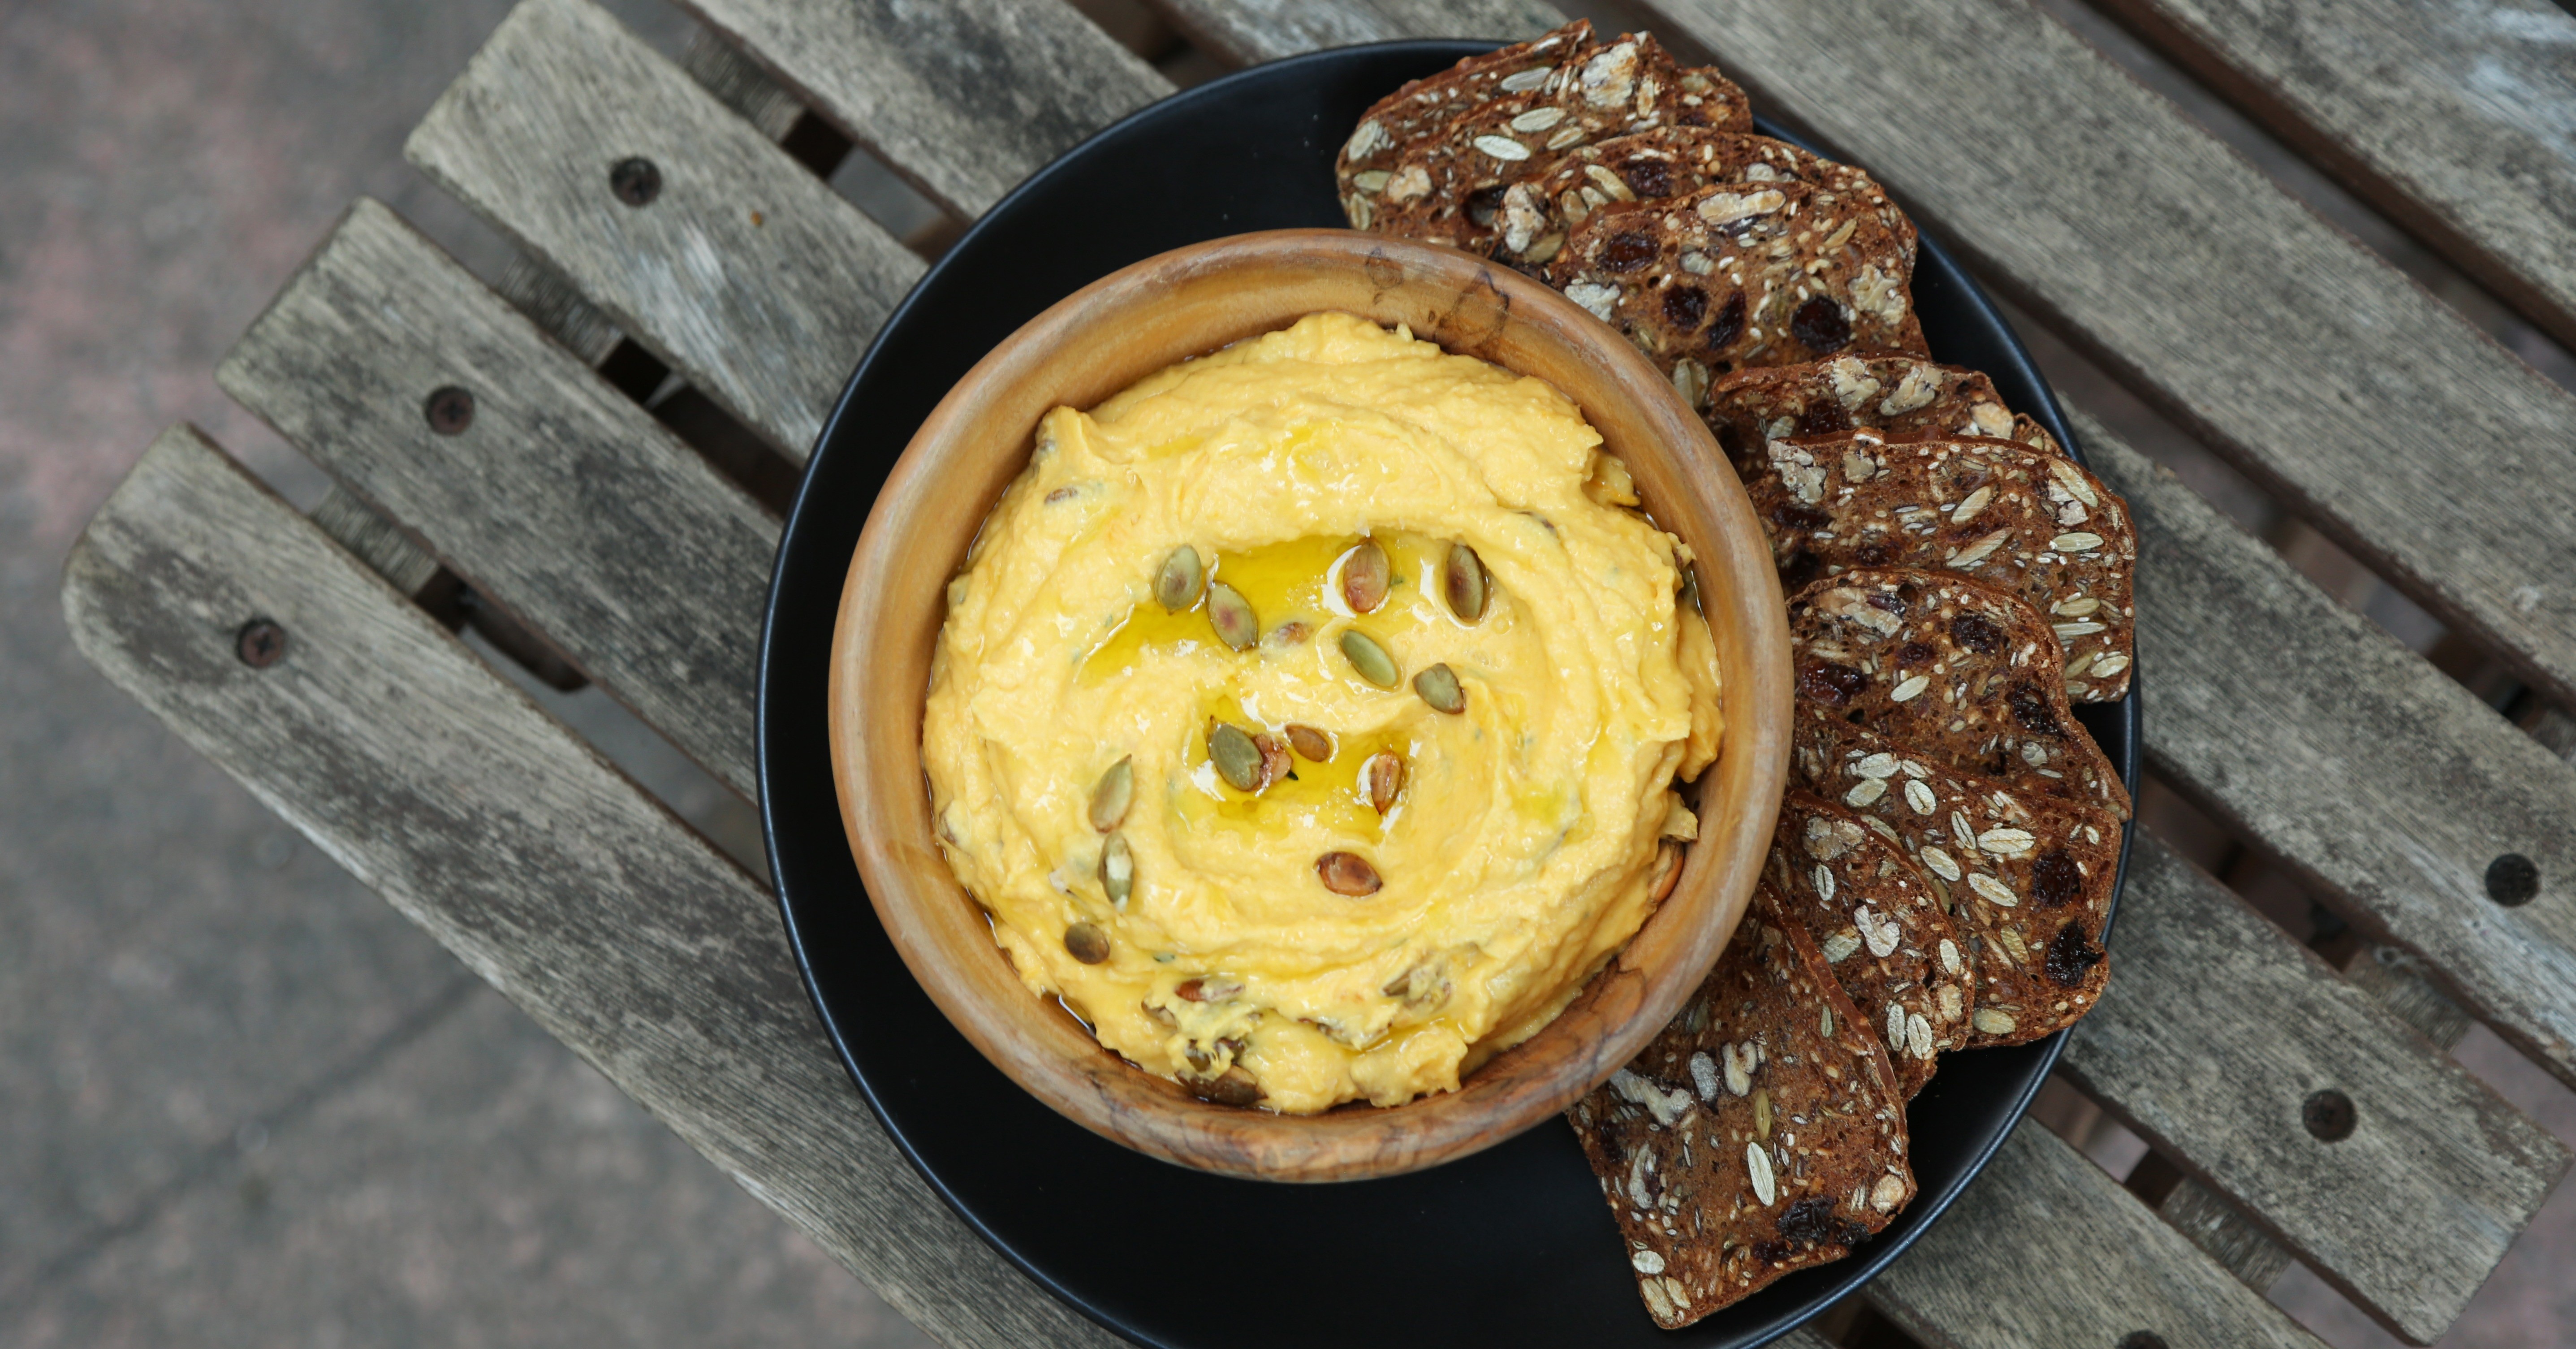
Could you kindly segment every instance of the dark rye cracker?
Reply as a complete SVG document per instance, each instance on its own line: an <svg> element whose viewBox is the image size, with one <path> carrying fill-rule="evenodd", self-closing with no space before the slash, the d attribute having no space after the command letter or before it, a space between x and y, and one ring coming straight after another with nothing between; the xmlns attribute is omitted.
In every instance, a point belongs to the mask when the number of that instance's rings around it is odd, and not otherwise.
<svg viewBox="0 0 2576 1349"><path fill-rule="evenodd" d="M1818 579L1865 567L1898 567L1957 573L2017 596L2045 614L2063 654L2066 695L2075 702L2116 701L2127 693L2133 656L2133 583L2137 538L2124 501L2073 460L2004 440L1947 437L1888 440L1872 430L1771 440L1767 465L1744 482L1756 513L1765 524L1785 589L1792 592Z"/></svg>
<svg viewBox="0 0 2576 1349"><path fill-rule="evenodd" d="M1743 92L1712 69L1679 69L1651 36L1634 34L1572 54L1534 87L1504 93L1468 109L1400 155L1372 196L1356 176L1353 184L1367 205L1368 230L1488 254L1507 233L1528 242L1516 229L1529 218L1525 209L1505 210L1510 187L1546 172L1561 155L1589 143L1672 126L1710 125L1749 131L1750 118Z"/></svg>
<svg viewBox="0 0 2576 1349"><path fill-rule="evenodd" d="M1570 56L1591 46L1593 31L1588 21L1578 19L1535 39L1464 59L1446 70L1408 83L1367 109L1336 159L1337 193L1357 228L1368 228L1364 218L1389 169L1456 118L1495 97L1538 87Z"/></svg>
<svg viewBox="0 0 2576 1349"><path fill-rule="evenodd" d="M1704 406L1711 379L1743 367L1810 362L1842 352L1886 350L1926 354L1909 291L1911 268L1897 239L1867 204L1801 183L1715 185L1656 205L1597 211L1578 226L1550 266L1547 280L1579 305L1616 327L1666 372L1693 407Z"/></svg>
<svg viewBox="0 0 2576 1349"><path fill-rule="evenodd" d="M1814 719L1801 724L1792 759L1792 784L1841 804L1910 856L1951 916L1976 980L1968 1048L2015 1044L2043 1037L2076 1022L2098 1001L2110 971L2100 942L2116 878L2122 824L2109 810L2079 803L2023 797L1997 781L1951 769L1848 722Z"/></svg>
<svg viewBox="0 0 2576 1349"><path fill-rule="evenodd" d="M1783 911L1813 937L1845 993L1884 1039L1903 1094L1909 1100L1934 1076L1938 1053L1967 1047L1977 991L1967 951L1932 885L1897 845L1868 828L1857 813L1794 787L1784 794L1765 877L1785 901Z"/></svg>
<svg viewBox="0 0 2576 1349"><path fill-rule="evenodd" d="M1906 356L1843 356L1817 362L1736 371L1713 382L1705 415L1720 444L1743 477L1765 468L1768 440L1872 428L1890 439L1948 435L2011 439L2051 453L2063 453L2051 436L2034 422L2009 412L1986 374Z"/></svg>
<svg viewBox="0 0 2576 1349"><path fill-rule="evenodd" d="M2044 614L2014 596L1948 573L1871 568L1816 582L1792 596L1787 606L1795 669L1795 716L1800 723L1834 719L1875 731L1932 762L2002 780L2021 795L2095 803L2127 819L2130 799L2105 755L2076 720L2066 699L2059 646Z"/></svg>
<svg viewBox="0 0 2576 1349"><path fill-rule="evenodd" d="M1898 238L1909 267L1915 255L1916 233L1911 221L1864 170L1819 156L1786 142L1741 130L1675 124L1566 150L1544 174L1522 178L1506 191L1492 249L1493 256L1529 271L1555 258L1569 231L1597 211L1657 202L1720 184L1802 182L1867 204Z"/></svg>
<svg viewBox="0 0 2576 1349"><path fill-rule="evenodd" d="M1657 1324L1684 1327L1800 1269L1839 1260L1884 1226L1915 1194L1902 1101L1884 1052L1838 986L1806 931L1780 914L1778 897L1759 885L1739 928L1698 993L1633 1062L1567 1112L1624 1237L1642 1297Z"/></svg>

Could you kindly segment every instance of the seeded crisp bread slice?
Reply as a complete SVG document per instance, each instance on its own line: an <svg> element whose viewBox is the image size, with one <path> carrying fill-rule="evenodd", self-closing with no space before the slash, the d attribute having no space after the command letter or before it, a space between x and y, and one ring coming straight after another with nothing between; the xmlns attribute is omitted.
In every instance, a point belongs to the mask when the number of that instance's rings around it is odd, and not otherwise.
<svg viewBox="0 0 2576 1349"><path fill-rule="evenodd" d="M1964 435L2017 440L2052 453L2063 453L2044 429L2008 410L1988 377L1981 372L1906 356L1841 356L1818 362L1741 370L1714 381L1705 415L1720 445L1743 477L1767 468L1767 441L1871 428L1894 440L1921 435Z"/></svg>
<svg viewBox="0 0 2576 1349"><path fill-rule="evenodd" d="M1813 583L1788 601L1798 722L1835 719L1870 729L1937 763L2002 780L2022 795L2094 803L2128 819L2130 799L2107 758L2074 717L2067 701L2058 643L2045 615L2017 597L1953 574L1891 568L1857 570Z"/></svg>
<svg viewBox="0 0 2576 1349"><path fill-rule="evenodd" d="M1902 1100L1884 1051L1838 986L1803 927L1782 917L1778 896L1759 885L1741 925L1698 994L1633 1062L1568 1112L1619 1226L1648 1311L1665 1329L1684 1327L1800 1269L1839 1260L1885 1226L1915 1195Z"/></svg>
<svg viewBox="0 0 2576 1349"><path fill-rule="evenodd" d="M1545 173L1561 155L1589 143L1658 128L1716 123L1734 131L1751 129L1743 92L1712 69L1679 69L1650 35L1631 35L1572 55L1538 86L1503 94L1465 111L1396 161L1369 205L1369 230L1488 254L1507 239L1516 254L1530 250L1533 215L1524 181Z"/></svg>
<svg viewBox="0 0 2576 1349"><path fill-rule="evenodd" d="M1554 259L1570 230L1598 211L1686 195L1711 185L1801 182L1868 205L1897 238L1910 268L1918 242L1912 222L1867 172L1770 137L1737 130L1676 124L1565 150L1545 172L1512 185L1503 202L1505 228L1497 232L1493 256L1529 271Z"/></svg>
<svg viewBox="0 0 2576 1349"><path fill-rule="evenodd" d="M1903 1094L1909 1100L1932 1078L1939 1053L1967 1047L1977 991L1964 944L1932 886L1898 846L1867 827L1857 813L1794 787L1784 794L1765 877L1784 901L1783 912L1811 934L1844 991L1883 1037Z"/></svg>
<svg viewBox="0 0 2576 1349"><path fill-rule="evenodd" d="M1999 782L1937 764L1861 727L1830 719L1801 723L1792 760L1792 784L1840 803L1909 855L1951 916L1975 979L1968 1048L2025 1043L2071 1025L2097 1004L2110 972L2101 942L2117 874L2122 824L2109 810L2079 803L2021 797Z"/></svg>
<svg viewBox="0 0 2576 1349"><path fill-rule="evenodd" d="M1591 23L1578 19L1535 39L1464 59L1446 70L1408 83L1367 109L1336 159L1337 193L1355 228L1366 229L1389 170L1459 116L1494 98L1535 88L1548 80L1568 57L1592 46Z"/></svg>
<svg viewBox="0 0 2576 1349"><path fill-rule="evenodd" d="M1693 407L1704 406L1711 379L1747 366L1807 363L1845 350L1926 353L1909 292L1911 268L1895 236L1866 204L1800 183L1716 185L1659 204L1598 211L1577 226L1547 271L1550 284L1619 330L1664 370Z"/></svg>
<svg viewBox="0 0 2576 1349"><path fill-rule="evenodd" d="M1858 567L1900 567L1958 573L2012 594L2044 612L2063 653L2066 695L2077 702L2116 701L2127 693L2133 656L2133 582L2137 538L2124 501L2073 460L2004 440L1947 437L1888 440L1869 430L1771 441L1767 466L1744 483L1757 515L1765 524L1785 591Z"/></svg>

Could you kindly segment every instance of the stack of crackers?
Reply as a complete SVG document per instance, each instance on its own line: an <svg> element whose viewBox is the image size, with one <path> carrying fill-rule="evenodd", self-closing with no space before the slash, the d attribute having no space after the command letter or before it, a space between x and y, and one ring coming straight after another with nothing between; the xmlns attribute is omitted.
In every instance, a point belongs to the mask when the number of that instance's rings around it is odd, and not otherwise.
<svg viewBox="0 0 2576 1349"><path fill-rule="evenodd" d="M1681 68L1647 35L1601 42L1582 21L1404 86L1364 116L1337 163L1342 202L1354 227L1468 249L1540 277L1632 340L1706 418L1768 531L1788 599L1796 673L1795 758L1768 865L1741 926L1703 987L1639 1057L1569 1112L1621 1228L1647 1309L1663 1327L1684 1327L1796 1270L1844 1258L1913 1199L1905 1110L1948 1052L2029 1042L2069 1026L2095 1004L2109 974L2101 943L2129 798L2072 706L2125 697L2132 657L2134 533L2125 505L2034 422L2007 409L1984 374L1932 363L1912 307L1915 227L1866 173L1753 132L1745 93L1712 68Z"/></svg>

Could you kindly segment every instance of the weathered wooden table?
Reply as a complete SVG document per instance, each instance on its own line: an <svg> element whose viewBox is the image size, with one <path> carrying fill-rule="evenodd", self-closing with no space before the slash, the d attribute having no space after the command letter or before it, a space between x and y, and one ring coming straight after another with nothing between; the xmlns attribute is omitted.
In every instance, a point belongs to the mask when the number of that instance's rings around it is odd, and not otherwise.
<svg viewBox="0 0 2576 1349"><path fill-rule="evenodd" d="M525 0L410 139L408 157L508 236L522 255L496 291L375 202L360 201L220 368L222 386L333 474L339 487L306 517L187 426L164 434L94 520L70 560L63 599L77 640L97 664L607 1075L949 1344L1108 1343L973 1237L889 1146L818 1031L765 890L457 639L460 585L503 648L601 686L738 793L752 793L753 655L779 494L872 331L926 264L823 181L855 140L959 219L1169 83L1060 0L966 0L917 8L810 0L685 0L707 32L674 64L587 0ZM1938 1346L2313 1345L2257 1291L2299 1259L2407 1339L2426 1343L2451 1323L2569 1163L2565 1150L2443 1053L2474 1017L2576 1083L2576 771L2464 688L2319 589L2079 412L2085 445L2139 518L2147 744L2154 772L2330 900L2374 944L2338 971L2150 836L2140 841L2114 941L2119 977L2065 1054L2065 1075L2154 1146L2163 1183L2126 1188L2043 1127L2022 1127L1965 1201L1867 1293L1887 1318ZM2556 705L2576 704L2576 404L2046 16L2016 0L1651 0L1650 22L1710 52L1770 110L1869 166L1990 280ZM2558 337L2576 341L2576 172L2562 127L2576 22L2544 0L2350 0L2304 11L2246 0L2108 0L2108 5ZM1395 35L1525 35L1557 20L1535 0L1158 0L1173 25L1228 63ZM644 400L675 378L749 434L683 439Z"/></svg>

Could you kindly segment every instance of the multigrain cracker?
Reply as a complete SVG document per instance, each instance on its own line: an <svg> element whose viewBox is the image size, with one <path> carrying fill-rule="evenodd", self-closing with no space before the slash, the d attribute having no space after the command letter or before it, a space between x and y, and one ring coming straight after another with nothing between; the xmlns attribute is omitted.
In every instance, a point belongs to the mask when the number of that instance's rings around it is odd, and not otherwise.
<svg viewBox="0 0 2576 1349"><path fill-rule="evenodd" d="M1797 1270L1841 1259L1891 1220L1914 1195L1902 1098L1885 1052L1801 925L1783 916L1780 899L1762 884L1720 961L1695 996L1630 1065L1567 1112L1617 1220L1646 1308L1665 1329L1687 1326Z"/></svg>
<svg viewBox="0 0 2576 1349"><path fill-rule="evenodd" d="M1773 138L1725 127L1665 124L1646 131L1564 150L1544 169L1510 182L1503 201L1505 225L1482 240L1496 257L1533 273L1556 256L1570 230L1599 211L1682 196L1711 185L1803 182L1869 206L1898 239L1909 268L1915 255L1916 237L1912 223L1867 173Z"/></svg>
<svg viewBox="0 0 2576 1349"><path fill-rule="evenodd" d="M2137 539L2124 501L2073 460L2004 440L1947 437L1888 440L1872 430L1771 440L1766 467L1745 479L1749 498L1768 532L1786 591L1856 568L1893 567L1955 572L2016 596L2043 612L2063 652L2066 694L2072 702L2115 702L2127 693L2133 656L2133 576Z"/></svg>
<svg viewBox="0 0 2576 1349"><path fill-rule="evenodd" d="M1535 88L1556 75L1570 56L1590 47L1593 33L1588 20L1577 20L1533 40L1464 59L1448 69L1408 83L1370 107L1348 137L1336 161L1337 194L1355 228L1368 229L1394 166L1459 116L1495 98Z"/></svg>
<svg viewBox="0 0 2576 1349"><path fill-rule="evenodd" d="M1869 428L1893 440L1929 435L1974 436L2015 440L2052 453L2063 453L2051 436L2030 419L2011 413L1985 374L1909 356L1843 356L1811 363L1744 369L1713 381L1705 418L1740 475L1749 476L1767 466L1767 441Z"/></svg>
<svg viewBox="0 0 2576 1349"><path fill-rule="evenodd" d="M1890 568L1857 570L1815 582L1788 602L1798 721L1837 719L1864 727L1950 767L2001 779L2024 795L2096 803L2127 819L2130 800L2110 762L2073 715L2064 690L2063 663L2046 615L2014 596L1952 574Z"/></svg>
<svg viewBox="0 0 2576 1349"><path fill-rule="evenodd" d="M1792 784L1852 809L1873 831L1902 848L1953 918L1963 961L1976 978L1968 1048L2014 1044L2044 1037L2079 1020L2099 999L2110 970L2101 945L2117 874L2122 822L2106 808L2070 801L2026 797L1991 779L1959 771L1846 721L1820 719L1801 722L1792 759Z"/></svg>
<svg viewBox="0 0 2576 1349"><path fill-rule="evenodd" d="M1593 142L1675 127L1707 126L1750 131L1750 118L1742 91L1712 69L1679 69L1650 35L1631 35L1572 54L1535 86L1504 93L1464 110L1436 133L1421 139L1391 165L1387 180L1368 204L1368 230L1490 254L1501 247L1533 270L1539 261L1540 217L1527 181L1544 175L1561 157ZM1543 231L1561 243L1562 230Z"/></svg>
<svg viewBox="0 0 2576 1349"><path fill-rule="evenodd" d="M1897 238L1866 203L1800 182L1716 185L1658 203L1595 212L1574 230L1549 267L1547 280L1577 304L1617 328L1664 370L1695 409L1705 407L1711 379L1743 367L1810 362L1839 353L1887 350L1924 354L1923 338L1910 298L1911 267Z"/></svg>
<svg viewBox="0 0 2576 1349"><path fill-rule="evenodd" d="M1903 1093L1909 1100L1933 1076L1938 1054L1967 1046L1977 990L1959 934L1935 890L1896 843L1869 829L1856 812L1794 787L1784 794L1765 877L1784 901L1782 910L1811 934L1841 986L1885 1041Z"/></svg>

